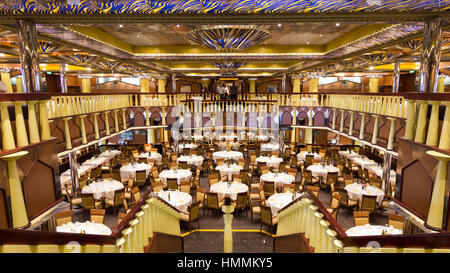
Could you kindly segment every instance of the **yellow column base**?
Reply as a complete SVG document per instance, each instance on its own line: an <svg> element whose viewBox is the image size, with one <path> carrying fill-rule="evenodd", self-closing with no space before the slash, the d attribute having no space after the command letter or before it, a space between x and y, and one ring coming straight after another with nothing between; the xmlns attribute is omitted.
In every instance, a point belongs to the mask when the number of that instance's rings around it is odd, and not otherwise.
<svg viewBox="0 0 450 273"><path fill-rule="evenodd" d="M66 149L69 150L73 149L72 148L71 138L70 131L68 123L69 120L73 118L69 117L66 117L68 118L63 118L65 131Z"/></svg>
<svg viewBox="0 0 450 273"><path fill-rule="evenodd" d="M10 102L0 102L1 112L1 119L2 141L2 149L4 150L8 150L15 149L16 147L10 119L8 109L8 105L12 103Z"/></svg>

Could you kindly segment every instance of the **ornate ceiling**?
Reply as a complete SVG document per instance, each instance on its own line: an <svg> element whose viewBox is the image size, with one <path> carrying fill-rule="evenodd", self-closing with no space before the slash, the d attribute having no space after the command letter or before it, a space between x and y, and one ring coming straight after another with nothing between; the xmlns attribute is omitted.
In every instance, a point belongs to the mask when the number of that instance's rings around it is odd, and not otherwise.
<svg viewBox="0 0 450 273"><path fill-rule="evenodd" d="M450 0L433 1L403 0L278 1L258 0L239 1L235 0L115 1L105 0L0 0L0 63L18 63L16 19L27 17L35 20L39 37L38 45L42 61L50 64L63 62L81 67L89 67L94 71L127 73L132 75L158 73L198 76L231 75L262 76L302 73L329 73L345 71L364 71L371 67L381 67L398 59L415 62L420 56L423 19L427 16L438 15L448 19L449 15ZM443 60L450 60L450 44L444 41ZM450 40L450 28L447 22L445 28L445 41Z"/></svg>

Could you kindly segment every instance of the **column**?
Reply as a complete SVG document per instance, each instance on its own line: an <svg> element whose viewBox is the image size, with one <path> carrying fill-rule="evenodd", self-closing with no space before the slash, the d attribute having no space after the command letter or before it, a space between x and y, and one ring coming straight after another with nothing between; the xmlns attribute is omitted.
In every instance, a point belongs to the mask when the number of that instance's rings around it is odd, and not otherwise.
<svg viewBox="0 0 450 273"><path fill-rule="evenodd" d="M232 227L232 223L233 215L231 214L234 210L234 208L230 203L229 197L225 199L226 205L222 206L222 210L224 213L223 217L224 219L224 253L231 253L233 252L233 248Z"/></svg>
<svg viewBox="0 0 450 273"><path fill-rule="evenodd" d="M166 77L163 75L161 75L157 77L158 81L158 93L163 93L167 92L165 90Z"/></svg>
<svg viewBox="0 0 450 273"><path fill-rule="evenodd" d="M340 118L340 127L339 131L342 132L343 132L344 124L344 110L339 110L341 114L339 115L341 115Z"/></svg>
<svg viewBox="0 0 450 273"><path fill-rule="evenodd" d="M0 71L1 81L5 83L6 87L6 92L9 93L13 93L13 90L10 77L10 70L5 68L0 68Z"/></svg>
<svg viewBox="0 0 450 273"><path fill-rule="evenodd" d="M349 136L352 136L353 135L353 131L354 115L354 111L348 111L350 114L350 118L349 133L348 131Z"/></svg>
<svg viewBox="0 0 450 273"><path fill-rule="evenodd" d="M364 113L360 113L361 119L359 137L359 139L364 140L364 136L365 124L365 118L366 114Z"/></svg>
<svg viewBox="0 0 450 273"><path fill-rule="evenodd" d="M19 93L24 93L24 91L22 81L22 77L20 76L16 76L16 92Z"/></svg>
<svg viewBox="0 0 450 273"><path fill-rule="evenodd" d="M419 72L419 84L418 91L421 93L427 92L430 93L436 93L439 73L439 68L441 53L441 49L443 38L443 32L442 30L444 22L440 17L434 17L426 19L424 26L424 34L423 38L421 60L421 64Z"/></svg>
<svg viewBox="0 0 450 273"><path fill-rule="evenodd" d="M371 143L375 145L376 144L377 144L378 125L379 119L380 116L376 115L371 115L375 118L373 130L372 141Z"/></svg>
<svg viewBox="0 0 450 273"><path fill-rule="evenodd" d="M433 190L426 225L436 228L442 228L443 226L445 199L448 162L450 160L450 156L445 154L440 153L435 151L427 151L426 153L439 161L435 181L433 186Z"/></svg>
<svg viewBox="0 0 450 273"><path fill-rule="evenodd" d="M143 107L145 108L145 126L150 126L150 118L149 107L147 106Z"/></svg>
<svg viewBox="0 0 450 273"><path fill-rule="evenodd" d="M94 127L95 135L95 139L99 139L99 137L100 139L99 134L98 119L97 118L100 113L93 113L94 121Z"/></svg>
<svg viewBox="0 0 450 273"><path fill-rule="evenodd" d="M63 118L64 124L65 134L66 146L66 150L71 150L72 148L71 138L69 125L68 122L68 121L73 118L70 117L65 117L67 118Z"/></svg>
<svg viewBox="0 0 450 273"><path fill-rule="evenodd" d="M332 129L335 130L336 120L336 110L337 109L333 108L333 114L332 125Z"/></svg>
<svg viewBox="0 0 450 273"><path fill-rule="evenodd" d="M126 110L128 109L124 108L123 107L122 112L123 128L124 130L127 129L127 125L126 114Z"/></svg>
<svg viewBox="0 0 450 273"><path fill-rule="evenodd" d="M388 139L387 150L393 150L393 141L394 137L395 125L396 118L389 117L386 119L390 120L390 126L389 135Z"/></svg>
<svg viewBox="0 0 450 273"><path fill-rule="evenodd" d="M378 76L372 76L371 78L370 76L369 87L369 92L372 93L378 93L378 90L379 80Z"/></svg>
<svg viewBox="0 0 450 273"><path fill-rule="evenodd" d="M293 108L293 115L292 124L293 126L296 125L297 113L297 109L295 108ZM295 143L296 141L296 128L293 128L292 130L291 139L291 143Z"/></svg>
<svg viewBox="0 0 450 273"><path fill-rule="evenodd" d="M109 119L108 114L111 112L109 111L105 111L104 114L104 118L106 133L106 135L110 135Z"/></svg>
<svg viewBox="0 0 450 273"><path fill-rule="evenodd" d="M86 76L80 76L82 80L81 92L84 93L91 93L91 88L90 77Z"/></svg>
<svg viewBox="0 0 450 273"><path fill-rule="evenodd" d="M316 93L318 92L319 82L319 77L313 77L315 78L310 78L310 82L309 91L311 93Z"/></svg>
<svg viewBox="0 0 450 273"><path fill-rule="evenodd" d="M116 133L120 131L119 127L117 114L119 111L119 109L115 109L114 111L113 109L114 115L115 131Z"/></svg>
<svg viewBox="0 0 450 273"><path fill-rule="evenodd" d="M417 101L417 104L419 104L419 109L418 118L415 135L414 141L419 143L423 143L425 142L425 138L426 128L427 118L428 102L426 101Z"/></svg>
<svg viewBox="0 0 450 273"><path fill-rule="evenodd" d="M398 93L399 89L400 79L400 60L396 60L394 63L393 78L392 93Z"/></svg>
<svg viewBox="0 0 450 273"><path fill-rule="evenodd" d="M1 120L2 142L2 149L4 150L8 150L15 149L16 147L10 119L8 109L8 105L12 103L10 102L0 102L1 112Z"/></svg>
<svg viewBox="0 0 450 273"><path fill-rule="evenodd" d="M25 146L29 144L28 139L26 127L22 109L22 105L24 104L24 101L16 101L14 102L15 108L15 113L16 133L17 145L18 147Z"/></svg>
<svg viewBox="0 0 450 273"><path fill-rule="evenodd" d="M299 75L293 75L292 78L293 89L293 93L300 93L300 79L301 79Z"/></svg>
<svg viewBox="0 0 450 273"><path fill-rule="evenodd" d="M388 153L384 153L383 163L382 180L382 189L384 190L385 194L385 195L389 195L391 192L391 184L390 177L392 158L392 154Z"/></svg>
<svg viewBox="0 0 450 273"><path fill-rule="evenodd" d="M312 145L307 145L307 148L309 152L312 152L313 136L313 129L311 128L313 125L313 107L310 107L309 113L308 126L311 127L306 129L305 140L306 144L310 144Z"/></svg>
<svg viewBox="0 0 450 273"><path fill-rule="evenodd" d="M256 82L257 78L250 78L248 79L249 83L249 93L256 93Z"/></svg>
<svg viewBox="0 0 450 273"><path fill-rule="evenodd" d="M84 119L88 116L86 115L82 115L78 117L80 117L80 124L82 140L82 144L86 144L87 143L87 139L85 125Z"/></svg>
<svg viewBox="0 0 450 273"><path fill-rule="evenodd" d="M67 86L66 68L66 64L62 63L59 64L60 70L60 78L61 92L64 93L68 93Z"/></svg>
<svg viewBox="0 0 450 273"><path fill-rule="evenodd" d="M43 101L39 101L39 123L41 135L41 139L42 141L51 139L50 128L49 123L48 112L48 108L47 106L48 100L41 100Z"/></svg>
<svg viewBox="0 0 450 273"><path fill-rule="evenodd" d="M149 80L146 78L140 78L140 92L143 93L148 93L149 91Z"/></svg>
<svg viewBox="0 0 450 273"><path fill-rule="evenodd" d="M443 103L446 107L445 113L442 126L440 140L439 144L439 148L442 149L446 150L450 149L450 136L449 138L450 132L450 102L446 101L448 102L443 102Z"/></svg>
<svg viewBox="0 0 450 273"><path fill-rule="evenodd" d="M409 140L413 140L414 138L414 134L415 114L415 108L416 110L415 104L415 100L408 100L407 98L406 102L407 104L406 123L405 134L404 138Z"/></svg>
<svg viewBox="0 0 450 273"><path fill-rule="evenodd" d="M165 128L161 128L162 132L163 142L169 141L169 139L168 130L165 130ZM161 118L162 121L162 125L166 125L167 123L165 111L165 107L162 107Z"/></svg>
<svg viewBox="0 0 450 273"><path fill-rule="evenodd" d="M22 227L28 225L28 217L24 200L21 182L19 177L17 165L16 161L20 158L28 154L28 151L22 151L7 155L0 157L0 158L8 163L8 179L10 195L11 208L12 216L13 228L17 228Z"/></svg>
<svg viewBox="0 0 450 273"><path fill-rule="evenodd" d="M30 142L31 144L40 142L39 131L38 127L36 114L35 109L35 105L38 101L28 101L28 120L29 134Z"/></svg>
<svg viewBox="0 0 450 273"><path fill-rule="evenodd" d="M438 83L437 92L440 93L444 93L445 91L445 80L446 76L444 74L440 74L438 78Z"/></svg>
<svg viewBox="0 0 450 273"><path fill-rule="evenodd" d="M438 145L438 141L439 121L439 108L440 102L438 101L428 101L428 103L432 105L431 115L429 121L427 136L426 141L426 145L432 146L436 146Z"/></svg>
<svg viewBox="0 0 450 273"><path fill-rule="evenodd" d="M39 54L37 44L38 39L35 25L33 21L22 19L17 20L18 33L19 53L19 57L21 65L22 84L25 93L40 92L41 90L40 74L39 65Z"/></svg>
<svg viewBox="0 0 450 273"><path fill-rule="evenodd" d="M148 129L149 139L149 144L154 144L155 142L155 133L153 128L149 128L151 129Z"/></svg>

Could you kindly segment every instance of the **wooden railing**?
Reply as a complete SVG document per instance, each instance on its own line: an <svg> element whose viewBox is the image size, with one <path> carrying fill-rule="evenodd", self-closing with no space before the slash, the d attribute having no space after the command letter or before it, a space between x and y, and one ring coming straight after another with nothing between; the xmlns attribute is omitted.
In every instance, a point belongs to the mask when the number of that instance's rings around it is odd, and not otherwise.
<svg viewBox="0 0 450 273"><path fill-rule="evenodd" d="M72 252L85 253L142 253L149 244L152 238L156 232L180 237L179 211L174 208L164 201L146 192L122 221L118 227L114 228L112 234L108 236L41 231L37 231L4 229L0 229L0 253L68 253Z"/></svg>
<svg viewBox="0 0 450 273"><path fill-rule="evenodd" d="M396 235L366 236L350 236L346 235L345 231L331 215L317 198L310 191L298 199L293 202L278 213L279 224L278 224L277 237L283 237L294 234L304 234L304 237L309 240L309 245L313 248L315 253L352 253L357 252L364 253L386 253L390 252L399 253L438 253L442 252L446 253L450 253L450 233L445 232Z"/></svg>

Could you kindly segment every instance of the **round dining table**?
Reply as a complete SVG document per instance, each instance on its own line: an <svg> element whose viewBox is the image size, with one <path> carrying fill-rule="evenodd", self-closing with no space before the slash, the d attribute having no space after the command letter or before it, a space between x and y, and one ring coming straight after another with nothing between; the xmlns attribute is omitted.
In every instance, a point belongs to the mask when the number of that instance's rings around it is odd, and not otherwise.
<svg viewBox="0 0 450 273"><path fill-rule="evenodd" d="M222 158L225 160L236 160L236 161L241 158L244 158L242 152L234 151L220 151L212 153L213 159L216 163L216 160Z"/></svg>
<svg viewBox="0 0 450 273"><path fill-rule="evenodd" d="M260 149L262 152L269 151L279 151L280 147L278 143L265 143L267 144L262 144Z"/></svg>
<svg viewBox="0 0 450 273"><path fill-rule="evenodd" d="M194 155L184 156L185 155L178 157L177 160L178 164L181 161L186 161L188 164L198 166L196 167L201 167L203 163L204 159L203 156L198 155Z"/></svg>
<svg viewBox="0 0 450 273"><path fill-rule="evenodd" d="M267 199L267 203L270 208L271 208L272 214L274 216L278 214L279 210L283 209L284 207L290 203L300 195L296 193L294 194L290 192L287 192L283 193L276 193L271 196Z"/></svg>
<svg viewBox="0 0 450 273"><path fill-rule="evenodd" d="M86 234L99 235L111 235L112 233L111 229L107 226L103 224L88 221L86 222L70 222L56 227L56 231L59 232Z"/></svg>
<svg viewBox="0 0 450 273"><path fill-rule="evenodd" d="M192 203L192 196L189 194L178 190L172 191L173 190L168 190L166 191L161 191L157 192L158 197L159 197L167 202L174 207L180 211L187 212L188 212L188 208Z"/></svg>
<svg viewBox="0 0 450 273"><path fill-rule="evenodd" d="M232 178L233 174L239 174L243 167L237 164L223 164L216 167L216 169L220 172L220 176L228 176L228 181L232 181Z"/></svg>
<svg viewBox="0 0 450 273"><path fill-rule="evenodd" d="M162 155L160 153L156 152L144 152L138 155L138 157L142 159L155 159L156 162L161 162L162 160Z"/></svg>
<svg viewBox="0 0 450 273"><path fill-rule="evenodd" d="M175 177L177 180L178 184L180 184L180 182L189 181L192 175L192 173L190 170L184 169L179 169L175 170L172 169L168 170L163 170L159 175L159 177L161 181L166 187L167 185L167 179L170 178L174 179Z"/></svg>
<svg viewBox="0 0 450 273"><path fill-rule="evenodd" d="M282 158L275 156L260 156L256 158L256 162L265 162L267 166L277 168L279 168L280 164L283 160Z"/></svg>
<svg viewBox="0 0 450 273"><path fill-rule="evenodd" d="M93 168L97 167L98 166L110 160L106 157L96 157L87 160L82 163L82 166L89 166Z"/></svg>
<svg viewBox="0 0 450 273"><path fill-rule="evenodd" d="M346 192L347 190L348 196L349 198L353 200L359 200L361 203L363 195L377 196L377 202L380 206L381 205L383 200L384 195L384 191L376 187L370 186L371 185L366 185L365 189L363 189L363 184L354 183L346 186L345 187Z"/></svg>
<svg viewBox="0 0 450 273"><path fill-rule="evenodd" d="M198 145L193 143L188 143L184 144L179 144L178 147L179 151L182 151L184 149L197 149L198 147Z"/></svg>
<svg viewBox="0 0 450 273"><path fill-rule="evenodd" d="M352 150L350 151L339 151L338 153L344 157L350 159L356 157L361 157L361 155L360 154L355 152Z"/></svg>
<svg viewBox="0 0 450 273"><path fill-rule="evenodd" d="M369 166L377 166L378 164L378 163L365 157L354 157L350 159L353 163L354 163L361 166L363 168L367 168Z"/></svg>
<svg viewBox="0 0 450 273"><path fill-rule="evenodd" d="M315 160L321 160L322 157L318 154L316 153L312 153L305 151L298 153L297 156L297 160L300 161L304 162L306 158L306 155L313 155Z"/></svg>
<svg viewBox="0 0 450 273"><path fill-rule="evenodd" d="M108 160L112 159L117 156L120 155L121 155L122 152L118 150L108 150L98 155L100 157L104 157L108 158Z"/></svg>
<svg viewBox="0 0 450 273"><path fill-rule="evenodd" d="M376 225L366 224L367 225L363 225L355 226L347 230L346 233L347 236L367 236L388 235L398 235L402 234L402 230L394 228L393 226L388 226L390 227L380 225Z"/></svg>
<svg viewBox="0 0 450 273"><path fill-rule="evenodd" d="M282 187L283 184L290 184L294 182L295 181L295 177L289 174L285 173L279 173L269 172L260 176L260 180L268 182L274 182L275 187Z"/></svg>
<svg viewBox="0 0 450 273"><path fill-rule="evenodd" d="M314 164L316 165L312 165L308 166L307 170L310 170L313 176L318 178L322 178L324 180L326 179L328 172L337 172L339 175L340 171L339 168L336 167L332 165L327 165L323 166L320 164Z"/></svg>
<svg viewBox="0 0 450 273"><path fill-rule="evenodd" d="M238 199L237 198L238 193L243 193L248 192L248 186L242 183L238 182L231 182L233 183L225 182L219 182L214 184L210 187L210 191L213 192L218 193L218 197L220 201L226 197L229 197L234 200Z"/></svg>
<svg viewBox="0 0 450 273"><path fill-rule="evenodd" d="M121 179L126 179L133 178L133 180L136 176L136 171L146 170L146 177L148 176L152 167L151 165L144 163L138 163L134 162L136 163L132 163L122 166L120 169L120 173Z"/></svg>
<svg viewBox="0 0 450 273"><path fill-rule="evenodd" d="M224 142L220 142L218 143L217 143L219 150L223 150L222 151L229 149L227 148L230 147L234 150L239 150L241 144L238 142L228 142L230 143Z"/></svg>
<svg viewBox="0 0 450 273"><path fill-rule="evenodd" d="M95 199L99 199L104 198L114 199L114 192L120 190L124 188L124 186L121 182L114 180L110 180L106 179L104 180L96 181L91 183L87 185L82 188L82 193L92 193Z"/></svg>

